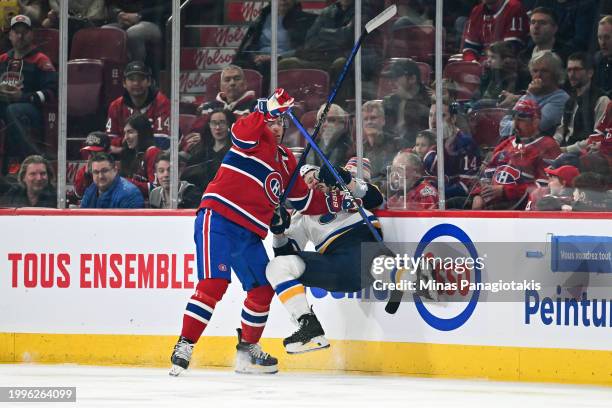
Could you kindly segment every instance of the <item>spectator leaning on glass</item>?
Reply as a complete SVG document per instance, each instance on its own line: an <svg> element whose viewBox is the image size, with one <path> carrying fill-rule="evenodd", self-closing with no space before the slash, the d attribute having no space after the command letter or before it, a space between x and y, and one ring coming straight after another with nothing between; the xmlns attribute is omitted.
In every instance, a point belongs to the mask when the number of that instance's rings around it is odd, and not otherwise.
<svg viewBox="0 0 612 408"><path fill-rule="evenodd" d="M151 208L162 208L166 209L171 208L170 193L170 176L171 166L170 155L167 153L160 153L155 160L155 176L159 186L153 189L149 195L149 204ZM194 185L184 181L180 181L178 192L178 199L177 208L198 208L201 194Z"/></svg>
<svg viewBox="0 0 612 408"><path fill-rule="evenodd" d="M137 113L145 114L152 123L155 144L162 149L168 149L170 145L170 101L163 93L152 86L150 69L141 61L132 61L126 65L124 72L123 85L125 89L124 95L114 100L109 106L106 131L112 139L111 153L118 154L121 150L125 126L128 118Z"/></svg>
<svg viewBox="0 0 612 408"><path fill-rule="evenodd" d="M539 125L541 133L547 135L553 135L557 126L561 123L564 108L569 96L561 87L565 80L565 74L563 64L561 60L557 55L550 51L543 51L535 54L530 61L529 65L529 69L532 79L527 89L527 93L521 97L502 92L505 97L504 101L499 104L503 107L510 107L506 105L514 100L518 100L530 99L535 100L541 109L541 113ZM500 133L502 137L508 137L512 132L512 118L508 115L500 122Z"/></svg>
<svg viewBox="0 0 612 408"><path fill-rule="evenodd" d="M592 84L593 71L593 62L591 56L580 51L569 56L567 64L567 71L570 90L570 99L566 102L561 123L557 129L554 136L556 141L560 144L562 151L577 152L586 147L588 136L595 132L595 126L603 118L610 99L601 89Z"/></svg>
<svg viewBox="0 0 612 408"><path fill-rule="evenodd" d="M144 208L144 202L143 196L135 185L118 175L114 158L109 153L97 153L89 160L90 172L93 177L93 184L88 187L84 194L81 204L81 208Z"/></svg>
<svg viewBox="0 0 612 408"><path fill-rule="evenodd" d="M19 161L31 154L40 152L34 137L34 129L42 131L42 106L54 96L57 90L58 78L54 67L49 58L38 50L33 43L33 34L29 17L22 15L17 15L11 19L11 28L8 36L14 48L0 56L0 117L6 122L8 139L6 143L7 155L17 157Z"/></svg>
<svg viewBox="0 0 612 408"><path fill-rule="evenodd" d="M27 156L21 165L18 175L18 179L19 183L12 186L0 199L0 206L7 207L50 207L55 208L57 204L56 192L55 187L50 183L53 176L53 171L49 162L41 156L37 155Z"/></svg>

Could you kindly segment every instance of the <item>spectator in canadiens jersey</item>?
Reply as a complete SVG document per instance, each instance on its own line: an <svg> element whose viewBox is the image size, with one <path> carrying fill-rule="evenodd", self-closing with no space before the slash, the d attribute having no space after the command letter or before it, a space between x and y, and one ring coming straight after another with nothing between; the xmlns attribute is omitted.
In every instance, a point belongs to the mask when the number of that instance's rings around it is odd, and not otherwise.
<svg viewBox="0 0 612 408"><path fill-rule="evenodd" d="M56 192L55 188L52 184L53 172L51 165L46 159L38 155L33 155L27 157L22 163L18 175L18 179L19 183L11 186L0 199L0 206L5 207L44 207L57 208L57 203Z"/></svg>
<svg viewBox="0 0 612 408"><path fill-rule="evenodd" d="M81 204L81 208L111 208L115 209L122 208L144 208L144 202L143 196L135 185L118 175L114 158L109 153L96 153L90 160L88 164L93 178L93 184L90 185L85 192Z"/></svg>
<svg viewBox="0 0 612 408"><path fill-rule="evenodd" d="M529 28L527 15L522 5L520 0L485 0L480 4L476 5L471 11L465 36L465 42L463 52L463 59L469 61L478 60L482 57L484 52L493 42L500 41L509 41L513 43L518 50L522 48L526 41Z"/></svg>
<svg viewBox="0 0 612 408"><path fill-rule="evenodd" d="M277 89L269 99L259 99L256 111L237 121L231 128L232 147L226 155L216 177L206 188L197 214L194 229L199 282L194 293L189 300L183 316L182 330L171 357L172 367L170 374L176 376L188 368L194 346L206 328L216 306L228 288L233 270L246 294L238 337L237 354L235 370L240 373L277 373L277 359L264 352L258 343L266 324L274 291L266 278L265 270L269 260L262 241L267 235L269 226L288 219L288 212L280 210L280 197L296 167L296 161L291 151L277 142L277 136L267 125L293 106L294 100L284 89ZM325 214L327 210L324 197L315 191L309 191L302 179L298 178L296 184L288 193L288 199L294 208L307 214Z"/></svg>
<svg viewBox="0 0 612 408"><path fill-rule="evenodd" d="M387 182L388 184L389 195L387 199L387 208L397 210L424 210L435 209L438 204L438 192L435 186L424 178L425 173L423 168L423 164L419 156L408 151L401 151L395 157L391 165L390 178Z"/></svg>
<svg viewBox="0 0 612 408"><path fill-rule="evenodd" d="M125 89L124 95L114 100L109 106L106 130L112 141L111 152L116 155L121 151L127 119L136 113L145 114L152 123L155 143L158 147L164 150L170 148L170 101L163 93L152 86L151 71L142 61L132 61L126 65L123 75L123 85Z"/></svg>
<svg viewBox="0 0 612 408"><path fill-rule="evenodd" d="M449 100L443 100L443 127L444 149L444 172L448 179L445 185L446 199L461 198L458 202L462 206L476 180L481 164L481 154L478 145L469 134L460 130L457 125L460 114L460 105L455 102L449 104ZM437 177L437 148L434 144L424 155L423 162L426 174L433 177ZM436 129L436 104L434 99L431 106L429 118L430 129Z"/></svg>
<svg viewBox="0 0 612 408"><path fill-rule="evenodd" d="M142 114L136 114L128 118L124 130L124 140L122 144L122 150L119 156L119 175L125 178L137 186L145 198L147 198L150 190L154 187L155 179L155 172L154 165L156 157L161 151L158 147L154 145L154 141L152 125L146 115Z"/></svg>
<svg viewBox="0 0 612 408"><path fill-rule="evenodd" d="M552 137L542 135L540 128L541 109L535 100L526 98L519 100L513 109L513 118L515 134L501 142L495 149L491 160L484 169L484 176L480 185L473 189L472 209L524 209L530 192L538 187L537 181L546 182L546 174L544 170L547 166L545 160L557 158L561 152L559 146Z"/></svg>
<svg viewBox="0 0 612 408"><path fill-rule="evenodd" d="M229 111L233 113L237 119L250 113L254 108L257 102L257 96L253 90L247 90L247 83L243 69L236 65L229 65L222 70L220 80L220 91L217 95L214 101L206 101L198 107L198 111L203 115L209 116L215 108L221 108ZM194 123L193 128L198 130L203 125L202 120L199 120Z"/></svg>
<svg viewBox="0 0 612 408"><path fill-rule="evenodd" d="M34 136L36 130L40 131L43 127L42 106L54 97L57 90L58 78L54 67L49 58L37 49L33 42L33 35L30 19L24 15L17 15L11 19L11 28L8 35L13 49L4 54L0 55L0 117L5 121L7 138L6 147L7 156L16 158L20 161L29 155L41 152Z"/></svg>

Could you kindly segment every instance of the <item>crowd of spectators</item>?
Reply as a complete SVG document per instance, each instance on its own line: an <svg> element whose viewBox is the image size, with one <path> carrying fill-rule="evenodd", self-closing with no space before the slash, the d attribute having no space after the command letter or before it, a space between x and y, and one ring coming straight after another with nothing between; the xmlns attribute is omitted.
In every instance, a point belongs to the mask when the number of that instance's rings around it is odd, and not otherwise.
<svg viewBox="0 0 612 408"><path fill-rule="evenodd" d="M430 74L433 60L409 55L391 59L387 50L395 44L394 32L408 27L434 24L434 9L424 0L398 0L399 16L380 32L384 41L366 41L362 46L363 88L362 123L355 124L352 72L319 127L318 144L334 165L350 163L357 150L355 135L357 127L362 128L364 171L386 196L388 209L424 210L437 208L442 183L448 209L581 210L610 210L612 123L612 7L602 0L464 0L450 8L444 19L446 34L443 59L447 68L458 62L480 69L470 83L444 73L442 107L443 161L436 142L436 106ZM170 13L170 1L70 0L70 32L92 26L126 30L131 61L123 69L124 94L109 104L106 128L89 133L81 149L81 158L88 161L75 176L72 204L88 208L169 208L170 101L159 88L159 58L151 57L163 43L165 24ZM12 20L7 34L13 49L0 56L0 110L7 135L5 151L22 163L18 175L0 185L3 203L55 206L46 194L33 192L52 188L49 161L42 162L31 128L40 127L40 109L57 93L57 73L49 59L32 44L31 27L58 27L58 1L20 1L22 14ZM264 95L270 80L271 8L265 7L244 35L232 63L221 70L217 94L211 99L197 98L193 108L197 117L179 138L179 208L197 207L197 196L211 182L231 145L231 124L254 109L260 91L250 88L244 69L254 69L262 73ZM353 45L355 12L354 0L331 1L316 15L303 10L300 0L278 0L278 69L312 68L327 71L332 87ZM394 1L364 0L362 4L363 24ZM496 111L495 125L485 128L487 144L476 130L474 118ZM28 176L25 167L47 167L46 176ZM271 124L279 134L289 133L287 123ZM322 117L325 100L313 113L315 123ZM322 161L312 153L306 163L320 167ZM301 138L287 137L284 142L302 147ZM2 173L6 174L14 164L4 159ZM438 179L438 166L443 162L444 183ZM296 111L302 115L304 105L297 104Z"/></svg>

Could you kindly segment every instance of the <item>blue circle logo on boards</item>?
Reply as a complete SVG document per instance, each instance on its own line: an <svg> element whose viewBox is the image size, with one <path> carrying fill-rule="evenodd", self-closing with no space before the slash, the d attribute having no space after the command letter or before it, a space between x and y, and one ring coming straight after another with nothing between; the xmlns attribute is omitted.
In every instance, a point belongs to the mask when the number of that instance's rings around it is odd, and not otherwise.
<svg viewBox="0 0 612 408"><path fill-rule="evenodd" d="M454 330L462 326L470 317L474 311L479 299L480 289L475 289L465 309L457 315L451 318L443 318L436 316L429 311L421 299L417 294L413 294L416 309L426 323L437 330L444 331L449 331ZM451 224L440 224L428 230L419 243L414 255L414 259L419 259L428 245L434 240L441 237L451 237L456 239L463 244L468 251L472 259L478 259L478 254L476 248L469 236L460 228ZM475 264L475 279L477 284L481 282L481 270Z"/></svg>

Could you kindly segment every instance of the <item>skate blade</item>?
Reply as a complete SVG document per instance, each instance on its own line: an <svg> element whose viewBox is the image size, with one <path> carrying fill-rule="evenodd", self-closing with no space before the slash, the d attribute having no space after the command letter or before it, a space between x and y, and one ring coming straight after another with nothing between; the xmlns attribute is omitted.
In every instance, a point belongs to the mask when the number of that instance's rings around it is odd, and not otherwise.
<svg viewBox="0 0 612 408"><path fill-rule="evenodd" d="M319 336L314 338L306 344L296 343L287 344L285 347L287 354L299 354L318 350L327 348L331 347L328 341L324 336Z"/></svg>
<svg viewBox="0 0 612 408"><path fill-rule="evenodd" d="M235 372L239 374L255 374L253 375L262 374L276 374L278 371L278 365L270 366L263 366L253 365L249 364L244 366L235 368Z"/></svg>
<svg viewBox="0 0 612 408"><path fill-rule="evenodd" d="M173 365L170 370L169 373L170 376L177 377L183 373L185 371L186 371L185 369L177 365Z"/></svg>

